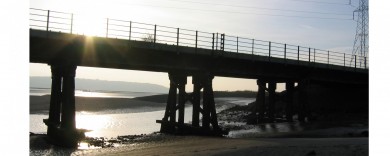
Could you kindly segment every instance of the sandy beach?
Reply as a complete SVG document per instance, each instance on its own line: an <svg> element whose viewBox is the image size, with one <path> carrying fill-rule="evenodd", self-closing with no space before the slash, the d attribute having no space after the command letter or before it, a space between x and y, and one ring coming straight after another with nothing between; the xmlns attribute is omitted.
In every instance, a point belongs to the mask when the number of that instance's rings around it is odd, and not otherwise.
<svg viewBox="0 0 390 156"><path fill-rule="evenodd" d="M142 143L129 144L118 147L104 148L99 149L79 150L64 149L46 144L46 148L51 148L50 152L45 154L59 154L59 152L54 152L60 150L60 154L85 155L219 155L223 156L228 155L234 156L247 155L256 155L277 156L281 155L296 156L313 156L317 155L326 156L363 156L368 155L368 137L348 138L247 138L243 139L223 138L210 137L192 136L164 136L162 137L155 137L155 138ZM30 136L30 141L40 141L39 137L32 140Z"/></svg>
<svg viewBox="0 0 390 156"><path fill-rule="evenodd" d="M343 156L352 155L368 155L368 138L279 138L281 139L273 138L237 139L223 138L197 137L193 136L187 136L170 142L156 143L152 143L144 145L139 148L131 148L123 147L116 150L109 150L95 151L88 154L94 155L222 155L266 155L270 156L287 155L295 155L299 156L308 155L320 155L324 156L345 155Z"/></svg>

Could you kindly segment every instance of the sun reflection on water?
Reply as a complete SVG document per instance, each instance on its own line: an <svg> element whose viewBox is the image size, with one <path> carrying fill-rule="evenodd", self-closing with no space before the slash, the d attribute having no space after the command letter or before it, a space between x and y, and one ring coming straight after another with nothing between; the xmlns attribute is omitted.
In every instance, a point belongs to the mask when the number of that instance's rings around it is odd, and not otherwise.
<svg viewBox="0 0 390 156"><path fill-rule="evenodd" d="M75 96L82 97L99 97L103 98L107 97L111 97L113 96L108 93L98 92L86 91L76 90L75 92Z"/></svg>
<svg viewBox="0 0 390 156"><path fill-rule="evenodd" d="M104 115L96 115L90 114L83 112L82 112L76 116L76 127L79 128L90 130L92 131L86 133L85 132L86 136L93 137L97 137L102 135L99 133L102 129L107 128L107 124L108 126L111 121L112 123L112 119L110 116Z"/></svg>

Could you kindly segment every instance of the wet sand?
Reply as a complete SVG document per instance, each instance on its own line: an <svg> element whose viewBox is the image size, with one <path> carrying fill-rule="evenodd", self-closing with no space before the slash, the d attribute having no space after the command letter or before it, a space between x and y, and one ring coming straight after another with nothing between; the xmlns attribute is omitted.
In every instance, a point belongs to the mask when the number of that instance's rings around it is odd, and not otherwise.
<svg viewBox="0 0 390 156"><path fill-rule="evenodd" d="M91 151L91 153L83 153L89 155L222 155L265 155L269 156L288 155L292 156L293 155L301 156L308 155L315 155L328 156L341 155L345 156L352 155L368 155L368 138L261 138L243 139L221 138L190 136L183 136L180 138L165 142L154 142L146 144L141 144L137 146L132 145L115 148L111 148Z"/></svg>
<svg viewBox="0 0 390 156"><path fill-rule="evenodd" d="M85 150L79 149L68 149L47 144L43 139L43 135L30 136L30 145L33 145L30 150L30 155L35 155L31 151L35 151L38 154L80 155L219 155L223 156L228 155L258 155L277 156L281 155L298 156L312 156L316 155L327 156L335 156L333 155L347 156L351 155L356 156L361 156L368 155L368 137L344 138L244 138L236 139L232 138L214 137L188 136L177 136L160 134L162 135L147 136L134 143L122 145L118 147L114 147L95 149L89 149ZM44 149L46 152L39 151Z"/></svg>

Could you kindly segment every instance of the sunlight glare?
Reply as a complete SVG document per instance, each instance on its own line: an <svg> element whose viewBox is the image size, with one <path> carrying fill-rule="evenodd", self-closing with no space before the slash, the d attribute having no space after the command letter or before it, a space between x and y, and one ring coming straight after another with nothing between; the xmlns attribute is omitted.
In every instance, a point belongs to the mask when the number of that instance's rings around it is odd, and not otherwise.
<svg viewBox="0 0 390 156"><path fill-rule="evenodd" d="M87 132L86 135L89 136L97 136L99 135L94 135L95 133L99 133L99 130L106 128L106 127L111 121L112 120L110 116L100 115L91 114L87 114L81 113L83 114L77 114L76 117L76 127L79 128L90 130L92 130L91 132Z"/></svg>
<svg viewBox="0 0 390 156"><path fill-rule="evenodd" d="M84 91L76 90L75 92L75 96L82 97L100 97L102 98L113 97L107 93L96 92L88 91Z"/></svg>
<svg viewBox="0 0 390 156"><path fill-rule="evenodd" d="M76 34L80 34L88 36L94 36L105 37L106 35L107 22L106 19L92 15L82 15L80 16L75 16L74 25L75 32Z"/></svg>

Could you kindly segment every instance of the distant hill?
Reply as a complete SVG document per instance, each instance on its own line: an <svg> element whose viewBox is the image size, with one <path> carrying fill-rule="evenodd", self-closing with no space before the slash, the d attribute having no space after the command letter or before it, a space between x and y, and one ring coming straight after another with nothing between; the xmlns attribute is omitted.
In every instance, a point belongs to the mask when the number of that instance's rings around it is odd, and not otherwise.
<svg viewBox="0 0 390 156"><path fill-rule="evenodd" d="M76 78L75 80L76 85L76 89L81 90L91 90L96 91L100 90L111 91L124 91L143 92L164 93L168 93L169 89L163 86L154 84L144 83L129 82L115 81L97 80ZM51 77L30 77L30 87L35 88L51 88Z"/></svg>

